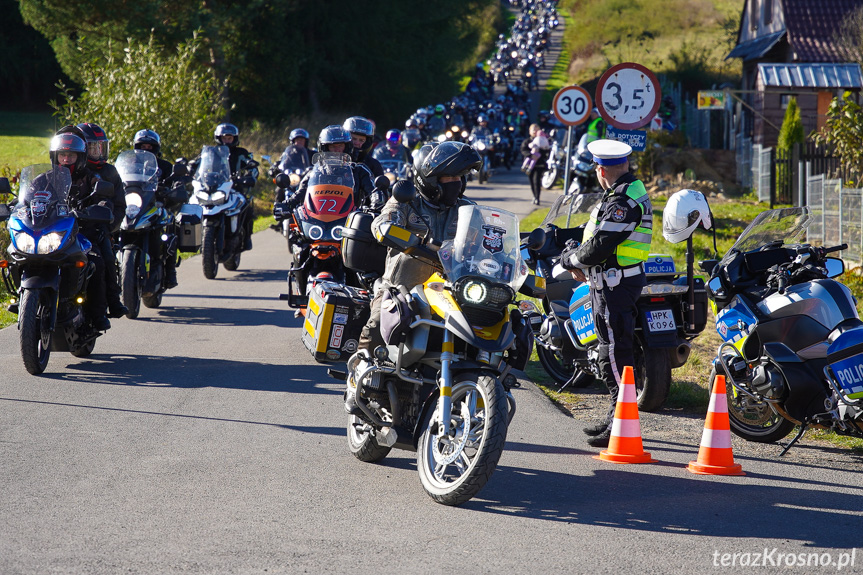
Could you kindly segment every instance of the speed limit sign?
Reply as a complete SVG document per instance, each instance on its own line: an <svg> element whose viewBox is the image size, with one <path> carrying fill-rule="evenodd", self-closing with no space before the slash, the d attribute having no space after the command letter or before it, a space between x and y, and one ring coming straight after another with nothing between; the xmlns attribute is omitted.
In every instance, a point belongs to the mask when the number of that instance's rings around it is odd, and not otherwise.
<svg viewBox="0 0 863 575"><path fill-rule="evenodd" d="M591 98L588 92L579 86L569 86L563 88L557 92L554 98L552 106L553 113L562 124L569 126L573 126L581 124L588 119L592 108Z"/></svg>
<svg viewBox="0 0 863 575"><path fill-rule="evenodd" d="M598 83L596 90L596 104L601 117L613 127L624 130L633 130L648 124L659 108L661 99L661 88L655 75L644 66L634 63L623 63L612 67L603 74Z"/></svg>

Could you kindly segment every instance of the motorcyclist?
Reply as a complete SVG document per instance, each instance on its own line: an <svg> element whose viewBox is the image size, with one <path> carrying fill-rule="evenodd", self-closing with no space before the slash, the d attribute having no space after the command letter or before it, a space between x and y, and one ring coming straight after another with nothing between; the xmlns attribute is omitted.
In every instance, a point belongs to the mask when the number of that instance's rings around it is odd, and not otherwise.
<svg viewBox="0 0 863 575"><path fill-rule="evenodd" d="M363 164L368 167L373 177L382 176L384 172L380 162L371 156L370 151L373 145L374 131L374 124L368 119L358 116L353 116L345 120L342 127L346 131L350 134L353 151L349 152L355 162Z"/></svg>
<svg viewBox="0 0 863 575"><path fill-rule="evenodd" d="M53 167L63 166L69 169L73 181L67 199L70 209L78 210L97 204L107 207L113 211L113 205L110 200L91 196L94 186L101 179L87 167L87 154L85 141L79 136L69 132L55 135L50 142L50 158ZM78 231L89 240L92 246L87 259L94 264L94 271L88 283L85 309L95 328L100 331L110 330L111 325L106 313L107 304L105 274L106 260L101 251L102 236L109 233L107 224L81 223ZM108 257L113 257L113 252L109 252Z"/></svg>
<svg viewBox="0 0 863 575"><path fill-rule="evenodd" d="M479 139L484 139L488 140L492 137L492 132L489 127L488 119L485 115L481 114L477 117L477 124L472 129L468 141L473 142Z"/></svg>
<svg viewBox="0 0 863 575"><path fill-rule="evenodd" d="M447 128L446 120L444 116L445 108L442 104L437 104L434 108L434 113L429 119L428 117L426 128L429 135L434 138L446 132Z"/></svg>
<svg viewBox="0 0 863 575"><path fill-rule="evenodd" d="M401 144L402 133L398 130L393 129L388 131L385 138L385 144L381 146L376 147L373 152L373 156L380 161L388 161L395 160L405 162L409 162L409 155L407 149Z"/></svg>
<svg viewBox="0 0 863 575"><path fill-rule="evenodd" d="M239 131L235 125L228 123L222 123L217 126L214 132L214 138L217 144L227 146L229 150L229 164L232 177L247 169L247 165L253 160L252 153L238 145L239 139ZM252 177L250 186L235 182L237 189L249 199L243 214L243 224L245 228L245 242L243 250L247 251L252 249L253 216L252 212L251 189L258 176L258 167L253 167L248 170L248 175Z"/></svg>
<svg viewBox="0 0 863 575"><path fill-rule="evenodd" d="M400 203L394 198L389 199L381 213L372 223L372 231L378 237L384 224L395 224L422 238L427 245L436 245L455 236L459 206L472 204L462 196L466 187L466 175L472 170L479 168L481 161L479 154L468 145L460 142L444 142L440 144L427 144L421 148L415 161L413 182L406 180L398 182L396 186L414 187L418 193L409 203ZM388 249L386 263L386 271L382 279L383 287L402 286L409 290L427 279L437 270L432 266L393 249ZM358 352L368 357L373 350L385 343L379 329L381 305L384 289L379 289L372 301L370 308L370 318L362 330L359 340ZM351 414L357 409L352 397L346 397L346 410Z"/></svg>
<svg viewBox="0 0 863 575"><path fill-rule="evenodd" d="M286 148L282 154L279 161L270 171L270 176L274 177L288 169L288 166L303 166L307 169L311 167L312 151L308 148L309 134L305 129L298 128L291 131L289 138L291 143ZM286 188L277 187L274 201L277 203L285 201Z"/></svg>

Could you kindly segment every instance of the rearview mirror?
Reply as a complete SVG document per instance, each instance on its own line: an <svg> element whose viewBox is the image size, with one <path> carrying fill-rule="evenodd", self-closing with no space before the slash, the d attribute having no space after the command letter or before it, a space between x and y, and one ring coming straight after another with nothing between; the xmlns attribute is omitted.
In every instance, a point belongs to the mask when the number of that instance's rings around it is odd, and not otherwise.
<svg viewBox="0 0 863 575"><path fill-rule="evenodd" d="M540 249L545 245L546 241L546 235L545 231L541 228L535 228L530 234L527 238L526 242L526 246L529 250L536 251Z"/></svg>
<svg viewBox="0 0 863 575"><path fill-rule="evenodd" d="M186 165L181 163L178 163L173 165L172 169L172 173L174 176L183 177L188 176L188 169Z"/></svg>
<svg viewBox="0 0 863 575"><path fill-rule="evenodd" d="M10 209L8 205L4 203L0 203L0 221L4 221L8 220L11 214Z"/></svg>
<svg viewBox="0 0 863 575"><path fill-rule="evenodd" d="M825 258L825 266L827 270L827 277L831 278L836 277L843 274L845 270L844 267L844 261L838 258L827 257L829 258Z"/></svg>
<svg viewBox="0 0 863 575"><path fill-rule="evenodd" d="M4 178L0 178L0 194L11 194L11 187L8 178L2 177Z"/></svg>
<svg viewBox="0 0 863 575"><path fill-rule="evenodd" d="M390 186L390 181L387 177L382 175L377 177L374 181L374 185L376 189L381 190L388 190Z"/></svg>
<svg viewBox="0 0 863 575"><path fill-rule="evenodd" d="M415 198L416 192L413 183L407 180L401 180L394 185L392 191L392 197L396 199L397 202L402 203L410 203Z"/></svg>
<svg viewBox="0 0 863 575"><path fill-rule="evenodd" d="M291 184L291 180L289 175L284 173L279 173L275 178L275 183L277 187L282 188L288 188Z"/></svg>

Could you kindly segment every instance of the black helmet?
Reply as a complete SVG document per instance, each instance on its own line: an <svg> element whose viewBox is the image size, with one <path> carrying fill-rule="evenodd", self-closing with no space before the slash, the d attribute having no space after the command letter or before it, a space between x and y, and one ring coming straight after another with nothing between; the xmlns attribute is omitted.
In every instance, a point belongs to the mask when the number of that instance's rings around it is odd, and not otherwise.
<svg viewBox="0 0 863 575"><path fill-rule="evenodd" d="M352 145L350 133L341 126L337 125L331 125L324 128L319 135L318 144L318 150L321 152L329 152L329 144L340 143L345 143L345 148L344 153L350 154L352 150Z"/></svg>
<svg viewBox="0 0 863 575"><path fill-rule="evenodd" d="M238 145L239 137L239 133L238 129L235 125L228 123L222 123L217 126L214 132L214 138L218 145L225 145L232 147ZM230 135L234 136L233 142L229 144L225 144L222 140L222 135Z"/></svg>
<svg viewBox="0 0 863 575"><path fill-rule="evenodd" d="M83 133L87 149L87 160L90 165L97 169L101 168L107 163L109 154L109 140L103 129L95 123L81 123L76 126Z"/></svg>
<svg viewBox="0 0 863 575"><path fill-rule="evenodd" d="M149 144L152 148L150 151L158 157L161 157L161 142L159 134L153 130L145 129L137 132L134 137L133 144L134 149L140 149L141 144Z"/></svg>
<svg viewBox="0 0 863 575"><path fill-rule="evenodd" d="M59 151L67 151L77 153L76 161L70 169L73 175L86 167L87 159L86 145L84 139L74 133L59 133L52 138L50 144L50 157L52 165L55 167L59 165L57 156Z"/></svg>
<svg viewBox="0 0 863 575"><path fill-rule="evenodd" d="M415 179L416 186L421 195L433 203L437 203L443 192L439 182L441 176L461 177L461 189L459 196L464 193L466 185L466 176L471 170L480 168L482 160L479 154L470 146L461 142L447 141L433 147L427 152L423 153L428 146L423 146L420 151L415 162L416 171Z"/></svg>
<svg viewBox="0 0 863 575"><path fill-rule="evenodd" d="M342 127L350 134L357 133L366 136L366 139L361 149L357 150L359 154L365 154L372 146L375 129L373 123L369 120L363 117L355 116L345 120Z"/></svg>

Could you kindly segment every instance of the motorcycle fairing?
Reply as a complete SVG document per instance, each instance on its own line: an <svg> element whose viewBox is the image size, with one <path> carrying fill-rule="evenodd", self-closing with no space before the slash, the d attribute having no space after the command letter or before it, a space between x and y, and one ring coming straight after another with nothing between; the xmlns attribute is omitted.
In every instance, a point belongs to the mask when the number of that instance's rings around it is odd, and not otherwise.
<svg viewBox="0 0 863 575"><path fill-rule="evenodd" d="M319 184L313 186L309 186L304 203L305 211L315 219L328 223L337 220L345 219L354 206L352 187L334 184Z"/></svg>
<svg viewBox="0 0 863 575"><path fill-rule="evenodd" d="M595 328L592 306L589 293L590 289L588 283L583 283L574 290L569 307L569 313L576 336L581 346L586 346L597 339Z"/></svg>
<svg viewBox="0 0 863 575"><path fill-rule="evenodd" d="M757 321L755 313L739 296L735 296L727 306L716 313L716 329L722 339L727 342L733 343L738 350L742 350L744 343Z"/></svg>
<svg viewBox="0 0 863 575"><path fill-rule="evenodd" d="M827 357L829 368L826 372L839 389L840 395L844 400L858 400L863 399L863 326L842 333L829 347Z"/></svg>
<svg viewBox="0 0 863 575"><path fill-rule="evenodd" d="M676 274L676 268L672 256L661 254L650 254L648 258L643 264L645 273L649 276L654 275L671 275Z"/></svg>

